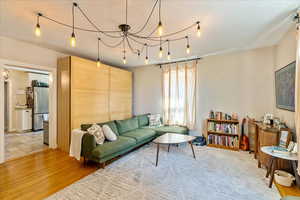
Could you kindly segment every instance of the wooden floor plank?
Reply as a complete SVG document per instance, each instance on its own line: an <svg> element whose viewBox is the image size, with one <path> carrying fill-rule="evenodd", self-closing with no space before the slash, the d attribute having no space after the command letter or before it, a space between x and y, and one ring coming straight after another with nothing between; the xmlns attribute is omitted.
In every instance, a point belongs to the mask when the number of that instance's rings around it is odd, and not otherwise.
<svg viewBox="0 0 300 200"><path fill-rule="evenodd" d="M97 170L96 165L91 165L84 167L82 163L70 157L65 153L58 150L46 150L41 152L36 153L17 159L12 160L0 165L0 199L10 200L11 199L42 199L58 191L75 182Z"/></svg>

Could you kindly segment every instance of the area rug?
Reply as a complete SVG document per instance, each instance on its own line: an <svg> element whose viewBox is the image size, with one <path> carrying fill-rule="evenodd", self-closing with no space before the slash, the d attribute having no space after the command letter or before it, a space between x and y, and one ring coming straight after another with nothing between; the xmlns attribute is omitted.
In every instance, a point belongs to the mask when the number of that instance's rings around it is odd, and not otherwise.
<svg viewBox="0 0 300 200"><path fill-rule="evenodd" d="M268 188L268 180L264 178L265 174L265 170L257 168L257 162L253 159L253 155L246 152L238 152L206 147L195 147L196 160L193 158L190 146L186 145L175 146L171 146L169 154L167 151L167 146L162 146L160 153L158 167L155 167L156 147L154 144L149 144L125 156L109 165L105 169L101 169L47 198L49 200L157 200L279 200L280 197L274 184L272 189Z"/></svg>

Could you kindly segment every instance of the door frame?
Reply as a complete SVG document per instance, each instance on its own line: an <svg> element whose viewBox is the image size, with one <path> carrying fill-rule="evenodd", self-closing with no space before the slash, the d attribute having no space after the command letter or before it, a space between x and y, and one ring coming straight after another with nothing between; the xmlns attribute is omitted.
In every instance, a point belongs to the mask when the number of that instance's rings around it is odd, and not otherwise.
<svg viewBox="0 0 300 200"><path fill-rule="evenodd" d="M49 72L49 114L50 112L49 119L49 148L53 149L57 148L57 69L53 67L42 66L38 65L25 63L11 60L0 59L0 163L5 162L5 152L4 121L4 82L3 73L6 66L11 66L29 69L37 70L41 70Z"/></svg>

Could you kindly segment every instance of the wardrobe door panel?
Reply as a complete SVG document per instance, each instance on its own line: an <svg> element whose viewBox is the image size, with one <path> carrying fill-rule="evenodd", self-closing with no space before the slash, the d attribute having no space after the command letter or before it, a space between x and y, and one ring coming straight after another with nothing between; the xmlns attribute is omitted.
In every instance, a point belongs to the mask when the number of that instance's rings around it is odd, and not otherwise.
<svg viewBox="0 0 300 200"><path fill-rule="evenodd" d="M129 118L132 116L132 72L116 68L111 67L110 70L110 118L113 120L119 120Z"/></svg>
<svg viewBox="0 0 300 200"><path fill-rule="evenodd" d="M76 57L71 57L71 61L72 65L71 70L72 81L71 88L71 126L72 129L79 128L81 124L85 123L89 123L104 122L109 120L109 104L108 100L109 94L109 69L107 66L103 65L99 68L96 67L96 63L92 61Z"/></svg>
<svg viewBox="0 0 300 200"><path fill-rule="evenodd" d="M59 149L64 151L67 152L69 151L70 139L70 131L71 133L70 126L70 57L64 57L66 58L62 58L58 59L57 80L57 144Z"/></svg>

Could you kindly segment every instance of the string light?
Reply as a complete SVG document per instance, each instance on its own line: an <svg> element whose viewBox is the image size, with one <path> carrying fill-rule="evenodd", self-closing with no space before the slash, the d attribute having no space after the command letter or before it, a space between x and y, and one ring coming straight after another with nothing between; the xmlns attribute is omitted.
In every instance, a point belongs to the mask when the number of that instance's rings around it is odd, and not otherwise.
<svg viewBox="0 0 300 200"><path fill-rule="evenodd" d="M170 42L171 41L167 40L168 44L168 50L167 59L170 60L171 60L170 49Z"/></svg>
<svg viewBox="0 0 300 200"><path fill-rule="evenodd" d="M74 12L74 7L76 6L77 8L77 4L75 3L73 3L72 10L72 32L70 40L70 43L71 47L75 47L76 45L76 40L74 30L75 29L74 26L74 17L75 19Z"/></svg>
<svg viewBox="0 0 300 200"><path fill-rule="evenodd" d="M159 52L159 58L162 58L163 54L163 51L161 46L160 45Z"/></svg>
<svg viewBox="0 0 300 200"><path fill-rule="evenodd" d="M101 63L99 58L98 57L96 64L98 68L101 66Z"/></svg>
<svg viewBox="0 0 300 200"><path fill-rule="evenodd" d="M190 50L189 39L187 35L186 37L187 41L186 52L188 54L190 54Z"/></svg>
<svg viewBox="0 0 300 200"><path fill-rule="evenodd" d="M76 41L75 34L76 33L72 32L70 40L70 43L71 47L76 47Z"/></svg>
<svg viewBox="0 0 300 200"><path fill-rule="evenodd" d="M159 0L159 21L157 31L158 31L158 35L161 37L163 34L163 28L161 20L161 0Z"/></svg>
<svg viewBox="0 0 300 200"><path fill-rule="evenodd" d="M38 37L42 36L41 35L41 31L39 21L39 17L43 15L40 13L38 13L37 18L37 23L35 29L35 35Z"/></svg>
<svg viewBox="0 0 300 200"><path fill-rule="evenodd" d="M163 34L163 27L161 21L160 21L158 25L158 29L157 29L159 37L160 36L164 35Z"/></svg>
<svg viewBox="0 0 300 200"><path fill-rule="evenodd" d="M102 39L98 38L98 56L96 64L98 68L101 66L100 59L100 40Z"/></svg>
<svg viewBox="0 0 300 200"><path fill-rule="evenodd" d="M159 53L158 55L161 59L164 55L162 44L166 42L177 41L186 39L187 37L183 36L173 37L174 36L196 27L197 27L197 36L201 35L200 25L200 21L197 22L180 30L170 33L164 33L166 32L161 15L161 0L156 0L147 19L143 26L139 30L131 31L131 26L127 22L128 13L127 12L128 6L126 0L126 20L125 24L120 24L119 27L120 30L102 30L90 19L85 11L76 3L72 3L72 23L70 24L64 23L55 19L51 18L40 13L37 14L37 19L34 32L37 37L38 37L42 34L40 25L39 20L41 16L44 19L48 20L62 26L71 29L71 34L69 40L71 46L74 47L78 45L76 36L78 36L77 30L93 33L102 34L110 38L119 40L114 43L108 43L105 41L101 40L101 44L109 48L119 48L123 43L127 43L128 47L128 51L132 52L140 57L144 50L134 47L131 42L133 42L142 45L144 44L142 40L151 40L150 44L147 44L147 48L159 48ZM154 17L154 14L157 7L159 12L158 25L155 31L157 31L159 36L153 36L152 33L148 35L147 33L145 37L145 35L141 34L147 27L151 18ZM75 9L77 9L88 22L93 28L88 28L82 27L75 25ZM166 53L167 59L171 61L171 55L169 47ZM189 41L186 47L187 54L191 52ZM101 64L99 55L98 54L97 62L97 66L100 66ZM147 54L145 61L145 63L149 63L149 55ZM123 63L127 63L126 56L122 56ZM156 43L160 40L160 44Z"/></svg>
<svg viewBox="0 0 300 200"><path fill-rule="evenodd" d="M145 64L148 64L149 63L148 52L148 46L149 45L145 44L146 48L146 55L145 60Z"/></svg>
<svg viewBox="0 0 300 200"><path fill-rule="evenodd" d="M145 64L149 64L149 60L147 55L145 59Z"/></svg>
<svg viewBox="0 0 300 200"><path fill-rule="evenodd" d="M200 22L197 22L197 36L200 37L201 35Z"/></svg>

